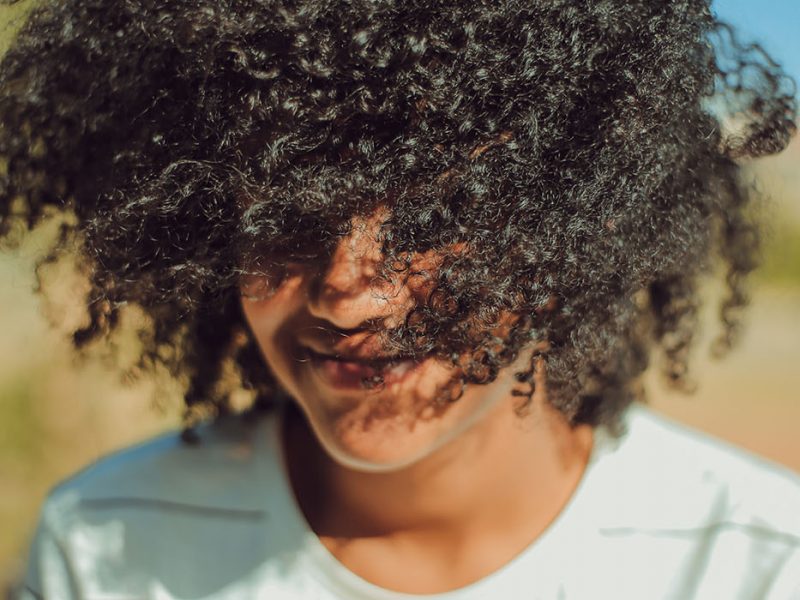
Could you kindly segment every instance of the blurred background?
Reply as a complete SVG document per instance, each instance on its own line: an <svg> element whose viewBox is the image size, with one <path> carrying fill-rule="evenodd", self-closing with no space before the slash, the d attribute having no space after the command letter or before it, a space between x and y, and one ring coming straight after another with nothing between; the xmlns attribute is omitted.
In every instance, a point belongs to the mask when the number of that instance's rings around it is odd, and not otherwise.
<svg viewBox="0 0 800 600"><path fill-rule="evenodd" d="M113 367L101 353L80 364L70 354L68 332L81 322L83 291L80 278L68 263L48 267L46 292L49 300L34 294L33 265L55 230L45 226L11 249L0 246L0 434L0 591L24 569L27 546L43 496L53 484L108 452L177 426L180 412L176 386L165 378L125 385L115 378ZM771 228L763 268L756 279L745 329L737 347L722 362L710 359L709 344L717 331L716 304L719 290L709 287L702 331L695 351L694 376L699 388L693 396L665 391L655 373L647 378L649 402L659 411L800 472L800 186L800 136L783 154L754 162L752 172L769 199L763 206ZM715 0L716 14L738 27L743 39L760 43L800 82L800 3L796 0ZM5 48L25 6L0 7L0 53Z"/></svg>

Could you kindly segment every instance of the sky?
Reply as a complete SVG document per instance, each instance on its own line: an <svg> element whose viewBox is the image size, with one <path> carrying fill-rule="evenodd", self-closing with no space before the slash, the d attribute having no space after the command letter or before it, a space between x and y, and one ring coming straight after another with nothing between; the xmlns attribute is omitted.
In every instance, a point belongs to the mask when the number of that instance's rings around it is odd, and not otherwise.
<svg viewBox="0 0 800 600"><path fill-rule="evenodd" d="M719 18L732 24L740 31L743 41L758 42L800 85L800 0L712 0L712 8Z"/></svg>

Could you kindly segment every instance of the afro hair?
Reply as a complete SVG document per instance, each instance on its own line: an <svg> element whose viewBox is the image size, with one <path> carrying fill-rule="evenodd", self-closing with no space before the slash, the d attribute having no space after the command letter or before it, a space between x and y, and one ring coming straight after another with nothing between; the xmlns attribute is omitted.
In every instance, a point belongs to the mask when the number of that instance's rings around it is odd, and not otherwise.
<svg viewBox="0 0 800 600"><path fill-rule="evenodd" d="M676 386L685 381L699 303L698 278L720 272L728 291L721 308L723 346L732 342L746 298L746 277L757 265L760 231L751 206L757 199L741 177L742 158L779 152L794 133L796 112L793 83L758 46L742 46L703 0L475 0L173 0L43 0L35 4L0 66L0 235L10 235L14 221L32 228L53 214L66 215L59 239L42 262L74 252L91 282L86 304L88 322L72 334L76 349L119 332L120 312L135 304L150 318L141 331L140 371L163 366L184 383L188 420L202 408L228 412L233 389L250 389L255 407L267 406L281 393L242 317L239 283L243 274L263 273L293 261L325 262L355 217L389 207L380 229L384 276L429 276L432 290L401 326L381 333L405 353L435 354L461 365L459 386L487 383L531 344L547 368L547 399L573 423L613 424L638 393L637 381L656 350L664 356L663 370ZM436 273L413 273L410 257L433 249L442 257ZM534 387L534 362L516 377L529 399ZM504 313L517 316L502 336L495 327ZM225 380L231 366L239 377Z"/></svg>

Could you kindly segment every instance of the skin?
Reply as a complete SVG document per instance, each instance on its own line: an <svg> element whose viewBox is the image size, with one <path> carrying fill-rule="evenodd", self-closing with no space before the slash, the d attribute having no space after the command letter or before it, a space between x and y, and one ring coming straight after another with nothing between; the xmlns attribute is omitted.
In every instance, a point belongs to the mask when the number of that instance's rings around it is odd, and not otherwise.
<svg viewBox="0 0 800 600"><path fill-rule="evenodd" d="M407 377L376 390L331 386L323 366L304 355L307 346L328 354L338 350L350 356L372 346L374 338L361 327L366 320L377 320L387 327L397 324L425 292L425 282L373 279L380 250L374 236L382 216L379 212L367 219L355 220L352 234L342 240L325 268L298 267L264 293L265 281L256 277L242 280L243 313L274 376L296 401L298 411L290 411L285 423L284 442L292 488L311 527L334 556L354 573L382 587L408 593L438 593L467 585L497 570L535 540L562 510L583 474L592 446L592 429L587 426L573 427L546 402L543 365L537 365L538 390L524 418L517 413L514 372L532 358L530 348L488 385L469 385L459 401L439 407L431 403L437 389L449 381L455 367L427 357ZM435 255L420 255L415 266L422 269L435 267Z"/></svg>

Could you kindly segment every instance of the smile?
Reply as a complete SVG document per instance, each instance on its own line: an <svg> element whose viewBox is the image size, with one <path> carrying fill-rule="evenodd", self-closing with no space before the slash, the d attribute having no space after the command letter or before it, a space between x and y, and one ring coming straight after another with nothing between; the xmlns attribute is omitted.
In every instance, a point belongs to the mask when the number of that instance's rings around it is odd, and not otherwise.
<svg viewBox="0 0 800 600"><path fill-rule="evenodd" d="M362 381L381 375L385 385L402 381L415 371L426 359L414 359L401 356L377 360L359 360L338 356L322 354L308 348L304 348L308 361L315 373L328 385L335 388L352 389L360 389L364 387Z"/></svg>

